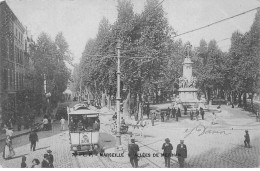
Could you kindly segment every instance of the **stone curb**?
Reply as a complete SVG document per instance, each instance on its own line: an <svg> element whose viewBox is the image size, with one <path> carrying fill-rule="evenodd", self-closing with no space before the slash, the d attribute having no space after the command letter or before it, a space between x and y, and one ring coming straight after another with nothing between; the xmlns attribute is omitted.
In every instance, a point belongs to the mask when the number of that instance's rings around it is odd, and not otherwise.
<svg viewBox="0 0 260 171"><path fill-rule="evenodd" d="M28 130L28 131L23 133L12 136L12 138L16 138L30 133L30 130ZM4 141L5 139L6 138L2 138L1 140L0 138L0 142Z"/></svg>

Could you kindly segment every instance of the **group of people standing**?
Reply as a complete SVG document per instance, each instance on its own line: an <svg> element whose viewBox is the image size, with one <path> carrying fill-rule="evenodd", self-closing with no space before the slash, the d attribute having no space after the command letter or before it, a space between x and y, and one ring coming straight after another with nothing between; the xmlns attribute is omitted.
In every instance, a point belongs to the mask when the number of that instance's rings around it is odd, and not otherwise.
<svg viewBox="0 0 260 171"><path fill-rule="evenodd" d="M203 121L204 119L205 112L204 109L200 107L200 108L195 110L195 113L194 110L191 110L190 113L190 119L193 120L194 120L194 116L198 122L199 119L199 116L200 114Z"/></svg>
<svg viewBox="0 0 260 171"><path fill-rule="evenodd" d="M160 114L161 122L165 122L165 120L169 120L171 118L175 118L177 122L178 120L178 118L181 117L181 112L180 108L173 108L171 109L168 107L169 108L165 111L161 111Z"/></svg>
<svg viewBox="0 0 260 171"><path fill-rule="evenodd" d="M133 168L137 168L138 166L138 156L139 146L136 144L134 139L131 139L131 143L128 146L128 155L130 159L130 162ZM184 162L186 157L187 159L187 147L184 143L184 140L180 140L180 144L177 145L176 150L175 156L178 158L179 167L182 168L184 168ZM165 142L162 146L163 153L162 154L165 160L165 167L170 168L170 161L173 154L172 152L173 148L172 144L170 143L170 139L166 137Z"/></svg>
<svg viewBox="0 0 260 171"><path fill-rule="evenodd" d="M177 122L179 119L179 117L182 117L180 108L178 106L177 110L176 108L169 109L171 108L167 107L169 108L165 111L161 111L160 115L161 121L162 122L166 121L164 120L169 120L171 118L175 118ZM205 112L204 109L200 107L200 108L195 110L194 112L194 110L190 110L190 119L193 120L194 120L195 117L197 121L199 120L199 116L200 114L203 121L204 119ZM186 106L184 109L184 115L187 115L188 112ZM152 119L154 118L153 116Z"/></svg>
<svg viewBox="0 0 260 171"><path fill-rule="evenodd" d="M185 144L184 145L184 140L180 140L180 144L177 145L175 156L177 156L180 169L181 168L185 167L184 166L185 157L186 159L187 157L187 148ZM170 160L173 154L172 152L173 148L172 143L171 145L170 140L171 139L167 138L166 137L165 142L162 147L164 159L165 159L165 167L171 168L170 167Z"/></svg>
<svg viewBox="0 0 260 171"><path fill-rule="evenodd" d="M36 158L32 160L32 164L31 168L54 168L53 161L54 163L54 158L52 154L52 151L51 150L47 150L47 152L48 153L44 154L43 158L44 157L41 163L40 163L39 159L36 159ZM28 167L26 163L26 157L24 156L22 156L21 168L28 168Z"/></svg>

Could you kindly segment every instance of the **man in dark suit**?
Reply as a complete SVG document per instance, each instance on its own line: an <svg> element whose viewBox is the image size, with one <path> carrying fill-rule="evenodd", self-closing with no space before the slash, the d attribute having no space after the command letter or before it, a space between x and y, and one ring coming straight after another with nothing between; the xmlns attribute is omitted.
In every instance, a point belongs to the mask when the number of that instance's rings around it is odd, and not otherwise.
<svg viewBox="0 0 260 171"><path fill-rule="evenodd" d="M136 143L135 145L135 140L133 139L131 139L131 144L128 145L128 155L130 159L130 162L133 168L138 168L138 154L137 152L139 151L139 147Z"/></svg>
<svg viewBox="0 0 260 171"><path fill-rule="evenodd" d="M178 106L177 113L178 117L181 117L181 111L179 107Z"/></svg>
<svg viewBox="0 0 260 171"><path fill-rule="evenodd" d="M172 108L172 118L175 118L176 110L175 108Z"/></svg>
<svg viewBox="0 0 260 171"><path fill-rule="evenodd" d="M193 120L193 117L194 113L192 109L190 112L190 119Z"/></svg>
<svg viewBox="0 0 260 171"><path fill-rule="evenodd" d="M54 163L54 158L52 154L52 151L51 150L47 150L48 156L49 166L50 168L54 168L53 161Z"/></svg>
<svg viewBox="0 0 260 171"><path fill-rule="evenodd" d="M31 150L35 151L36 146L36 142L38 142L38 136L35 130L31 130L31 132L29 136L29 140L31 143L30 150L33 151Z"/></svg>
<svg viewBox="0 0 260 171"><path fill-rule="evenodd" d="M187 159L187 148L185 144L184 145L184 140L180 140L180 144L177 145L176 154L176 155L178 158L178 160L180 168L183 168L184 166L184 161L186 157Z"/></svg>
<svg viewBox="0 0 260 171"><path fill-rule="evenodd" d="M173 147L171 143L170 142L169 138L167 138L166 137L165 142L162 147L162 148L164 151L163 150L163 154L165 161L165 167L171 168L170 167L170 160L172 153Z"/></svg>
<svg viewBox="0 0 260 171"><path fill-rule="evenodd" d="M204 116L205 112L204 112L203 108L200 108L200 113L202 117L202 120L204 120Z"/></svg>

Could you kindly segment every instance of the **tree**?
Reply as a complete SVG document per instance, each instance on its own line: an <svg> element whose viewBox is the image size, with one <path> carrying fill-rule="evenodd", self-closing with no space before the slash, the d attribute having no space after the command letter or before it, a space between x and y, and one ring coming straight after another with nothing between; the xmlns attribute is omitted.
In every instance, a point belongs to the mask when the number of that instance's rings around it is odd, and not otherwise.
<svg viewBox="0 0 260 171"><path fill-rule="evenodd" d="M47 84L47 94L49 91L52 95L50 100L53 107L56 107L58 101L61 100L63 91L65 91L67 87L67 83L70 76L70 72L66 66L64 61L71 61L72 59L69 52L68 44L62 34L63 33L58 33L54 41L52 41L49 35L45 33L41 33L37 40L37 41L32 50L32 54L35 66L36 71L39 76L39 80L42 86L44 79L44 75L46 76Z"/></svg>

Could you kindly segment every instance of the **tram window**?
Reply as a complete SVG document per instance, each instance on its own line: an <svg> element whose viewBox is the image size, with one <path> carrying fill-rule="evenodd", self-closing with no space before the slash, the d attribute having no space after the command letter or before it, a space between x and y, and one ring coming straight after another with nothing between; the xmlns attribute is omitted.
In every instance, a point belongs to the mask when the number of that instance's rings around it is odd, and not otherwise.
<svg viewBox="0 0 260 171"><path fill-rule="evenodd" d="M87 115L74 115L70 117L70 123L69 128L71 132L78 131L76 132L81 131L89 131L94 130L96 131L100 129L100 122L98 117L87 117Z"/></svg>

